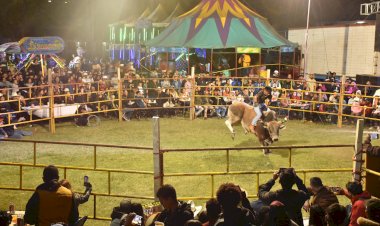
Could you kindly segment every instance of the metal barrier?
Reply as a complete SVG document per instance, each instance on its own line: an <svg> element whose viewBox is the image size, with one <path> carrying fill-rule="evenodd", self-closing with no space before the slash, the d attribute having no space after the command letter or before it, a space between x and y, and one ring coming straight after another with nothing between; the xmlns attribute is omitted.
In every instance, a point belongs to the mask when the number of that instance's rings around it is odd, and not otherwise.
<svg viewBox="0 0 380 226"><path fill-rule="evenodd" d="M115 197L119 198L124 197L129 198L151 200L155 199L154 195L151 196L112 194L111 175L117 173L143 175L152 175L154 183L154 194L163 183L165 178L174 177L199 176L207 177L211 180L210 196L190 197L178 197L182 199L204 200L215 196L215 177L222 175L226 176L231 175L254 175L256 178L256 190L260 184L260 179L261 175L269 174L273 173L273 170L241 171L232 171L230 168L230 153L236 151L249 151L260 150L264 147L245 147L237 148L229 147L213 148L173 149L161 148L160 143L160 134L159 117L153 117L153 147L144 147L117 145L93 144L66 142L33 141L29 140L18 140L6 139L1 141L6 142L12 142L33 144L33 163L27 163L0 162L0 166L13 166L18 168L19 172L19 186L11 187L1 186L0 190L8 190L33 191L34 189L24 187L23 184L24 179L23 174L26 167L41 168L46 166L42 164L38 164L37 157L39 144L66 145L92 147L93 162L91 167L84 167L65 165L57 165L58 168L63 169L63 177L66 178L68 171L73 170L100 172L107 173L107 193L96 193L92 194L94 201L93 215L89 218L100 220L109 220L109 218L103 217L97 215L97 203L98 197ZM178 153L191 152L205 152L203 151L220 152L225 152L226 165L224 171L216 172L200 172L178 173L164 173L164 154L174 152ZM132 170L127 170L107 168L100 168L98 165L98 147L109 148L113 148L122 149L128 151L132 149L144 151L152 151L153 159L153 171ZM335 148L352 148L357 154L360 147L352 145L313 145L291 146L279 146L267 147L268 149L288 152L288 167L293 167L293 154L296 149L305 149L310 150L314 149ZM304 181L307 174L319 172L321 173L336 172L353 172L352 168L334 168L330 169L297 169L303 176ZM253 195L251 198L257 196Z"/></svg>
<svg viewBox="0 0 380 226"><path fill-rule="evenodd" d="M199 103L199 99L222 98L228 98L231 102L239 98L230 91L237 89L258 90L267 85L277 86L273 89L283 94L277 99L277 105L271 106L271 108L289 112L300 112L335 117L338 127L342 126L344 118L351 120L362 119L370 120L377 123L380 121L380 111L373 116L372 112L377 106L380 98L373 98L373 89L379 89L380 86L345 84L345 75L340 82L323 82L289 79L242 77L233 77L232 79L241 81L240 85L228 83L231 78L220 76L199 75L195 77L179 78L175 76L171 78L167 77L161 78L133 78L129 76L125 78L106 81L74 83L66 84L55 84L16 88L26 93L25 98L10 99L10 93L14 92L15 88L0 89L1 93L8 93L1 102L19 106L12 111L0 114L7 115L7 122L0 125L0 127L44 121L49 121L51 133L55 133L55 118L73 117L85 114L92 114L114 112L117 116L118 120L122 121L123 110L150 112L151 117L159 112L189 112L192 120L195 116L195 110L198 106L208 110L220 107L227 108L229 104L209 104ZM69 106L70 99L73 104L77 98L82 100L75 105L88 105L92 108L91 112L82 113L78 112L62 116L54 115L54 105L63 101ZM354 88L362 90L363 94L358 96L359 99L367 98L374 99L375 107L369 103L365 106L357 106L361 109L361 113L349 114L352 104L343 101L354 94L350 93ZM310 90L305 88L301 90L296 88L297 84L308 87L308 85L333 86L341 87L334 103L326 99L327 95L335 95L331 92ZM48 117L36 119L33 115L35 109L49 111ZM11 116L23 114L27 120L18 122L11 122ZM37 108L21 108L28 102L33 102ZM57 91L66 88L72 89L72 93L61 94ZM156 92L159 87L166 90L167 94L150 94ZM197 89L208 90L207 94L199 93ZM306 98L306 93L313 93L315 97ZM215 93L215 90L224 90L223 94ZM174 82L185 86L173 87ZM203 84L202 80L210 81L207 85ZM308 109L303 108L296 105L305 105ZM324 110L319 109L320 105L325 106ZM136 106L138 101L144 106ZM222 80L226 81L226 85L222 85ZM142 92L141 95L136 95L137 91ZM128 102L136 102L130 106ZM281 88L275 84L282 84ZM289 93L296 93L295 97ZM31 94L36 91L35 97ZM253 100L253 95L248 97ZM82 86L85 91L81 91Z"/></svg>
<svg viewBox="0 0 380 226"><path fill-rule="evenodd" d="M39 164L38 165L37 160L38 144L66 145L74 146L91 147L94 149L92 150L93 160L92 167L83 167L64 165L56 165L56 167L63 170L63 178L66 178L68 171L72 170L76 170L98 172L103 172L107 173L107 193L92 193L91 196L93 196L93 215L88 217L92 219L103 220L110 220L110 218L104 217L99 217L97 214L97 197L105 197L128 198L137 199L154 200L154 196L130 195L126 195L116 194L112 193L112 187L111 178L112 174L117 173L129 174L142 175L149 175L153 176L154 173L151 171L129 170L102 168L98 167L97 160L97 152L98 148L113 148L122 149L128 151L132 149L135 150L150 151L153 149L149 147L117 145L97 144L65 142L34 141L28 140L20 140L6 139L1 142L7 142L26 143L33 144L33 163L22 163L4 162L0 162L0 166L13 166L18 167L19 171L19 185L16 187L10 187L0 186L0 190L6 190L33 191L36 189L30 188L26 188L22 185L24 180L23 175L25 167L41 168L41 170L47 165Z"/></svg>
<svg viewBox="0 0 380 226"><path fill-rule="evenodd" d="M247 151L262 150L263 147L257 147L252 147L232 148L228 147L222 148L214 148L192 149L161 149L161 154L162 158L164 158L163 154L167 153L180 152L201 152L206 151L225 152L226 166L225 165L226 170L221 172L211 172L189 173L168 173L162 174L163 178L170 177L193 176L205 176L210 177L211 183L211 190L210 192L211 196L203 197L182 197L182 199L186 199L201 200L208 199L216 196L214 193L216 188L215 183L214 177L220 175L256 175L256 190L258 190L260 183L260 175L265 174L273 174L274 170L246 171L230 171L230 153L233 151ZM273 150L288 151L288 167L292 167L292 155L295 149L305 149L309 150L317 148L352 148L354 151L354 145L310 145L306 146L269 146L268 149ZM306 174L319 172L323 173L332 172L352 172L352 168L334 168L330 169L296 169L297 173L302 173L304 182L306 179ZM258 198L254 195L248 197L252 198ZM162 172L166 171L163 168Z"/></svg>

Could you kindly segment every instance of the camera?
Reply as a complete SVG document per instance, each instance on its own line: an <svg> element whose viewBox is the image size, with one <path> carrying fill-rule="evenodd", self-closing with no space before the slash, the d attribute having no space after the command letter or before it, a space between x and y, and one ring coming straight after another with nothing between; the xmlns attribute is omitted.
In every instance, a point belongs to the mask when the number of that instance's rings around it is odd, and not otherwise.
<svg viewBox="0 0 380 226"><path fill-rule="evenodd" d="M89 182L89 177L88 176L84 176L84 186L88 186Z"/></svg>

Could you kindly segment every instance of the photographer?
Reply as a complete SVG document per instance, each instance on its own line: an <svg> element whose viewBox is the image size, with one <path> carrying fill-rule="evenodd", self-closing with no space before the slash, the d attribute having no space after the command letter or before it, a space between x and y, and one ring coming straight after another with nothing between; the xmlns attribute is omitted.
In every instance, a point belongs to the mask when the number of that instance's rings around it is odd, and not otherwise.
<svg viewBox="0 0 380 226"><path fill-rule="evenodd" d="M341 190L337 192L344 195L351 200L351 206L348 206L348 212L350 213L349 218L349 226L356 226L358 225L357 221L359 217L365 217L366 215L365 210L366 212L366 201L367 201L372 198L369 192L363 190L362 184L358 182L348 182L346 185L346 189L341 189Z"/></svg>
<svg viewBox="0 0 380 226"><path fill-rule="evenodd" d="M286 212L290 219L297 223L299 226L303 226L303 221L301 209L305 203L309 198L308 192L302 180L296 175L295 171L291 168L287 169L282 168L278 172L273 173L273 179L271 179L265 184L259 186L258 198L267 205L268 205L274 201L279 201L284 204ZM272 192L269 190L274 186L275 182L279 178L282 189ZM295 183L297 185L298 191L293 189L292 188Z"/></svg>
<svg viewBox="0 0 380 226"><path fill-rule="evenodd" d="M141 204L137 203L129 203L131 204L130 208L129 213L124 214L121 218L119 224L115 224L117 223L117 221L113 221L110 226L114 225L121 226L145 226L145 222L143 208Z"/></svg>
<svg viewBox="0 0 380 226"><path fill-rule="evenodd" d="M72 187L69 181L65 179L59 181L60 185L72 191L74 197L74 208L76 209L76 213L80 214L78 208L80 204L82 204L86 203L89 199L90 195L91 195L92 187L91 183L88 182L84 183L85 189L85 190L84 194L81 194L73 192L72 189ZM77 217L79 218L79 214Z"/></svg>

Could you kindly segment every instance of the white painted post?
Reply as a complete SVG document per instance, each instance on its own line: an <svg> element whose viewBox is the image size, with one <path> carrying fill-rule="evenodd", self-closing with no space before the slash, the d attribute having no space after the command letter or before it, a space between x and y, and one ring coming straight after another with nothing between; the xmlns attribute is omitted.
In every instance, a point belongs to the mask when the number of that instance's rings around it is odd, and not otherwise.
<svg viewBox="0 0 380 226"><path fill-rule="evenodd" d="M357 122L356 130L355 149L355 155L353 159L354 163L353 164L353 180L359 182L361 181L361 177L362 177L361 173L363 164L363 155L362 151L363 143L363 137L364 123L364 119L358 119Z"/></svg>
<svg viewBox="0 0 380 226"><path fill-rule="evenodd" d="M158 201L156 195L156 194L158 190L163 184L163 155L160 151L160 130L159 117L154 115L153 120L153 154L154 174L154 197L156 197L156 201Z"/></svg>

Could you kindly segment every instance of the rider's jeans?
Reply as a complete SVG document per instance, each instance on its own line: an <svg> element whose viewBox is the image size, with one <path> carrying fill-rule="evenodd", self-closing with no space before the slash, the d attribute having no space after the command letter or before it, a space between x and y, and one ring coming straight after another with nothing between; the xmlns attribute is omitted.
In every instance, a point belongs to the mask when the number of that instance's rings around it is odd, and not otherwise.
<svg viewBox="0 0 380 226"><path fill-rule="evenodd" d="M256 126L257 122L258 122L262 115L261 108L260 110L260 105L256 106L258 107L254 107L254 112L255 110L256 115L253 119L252 121L252 125Z"/></svg>

